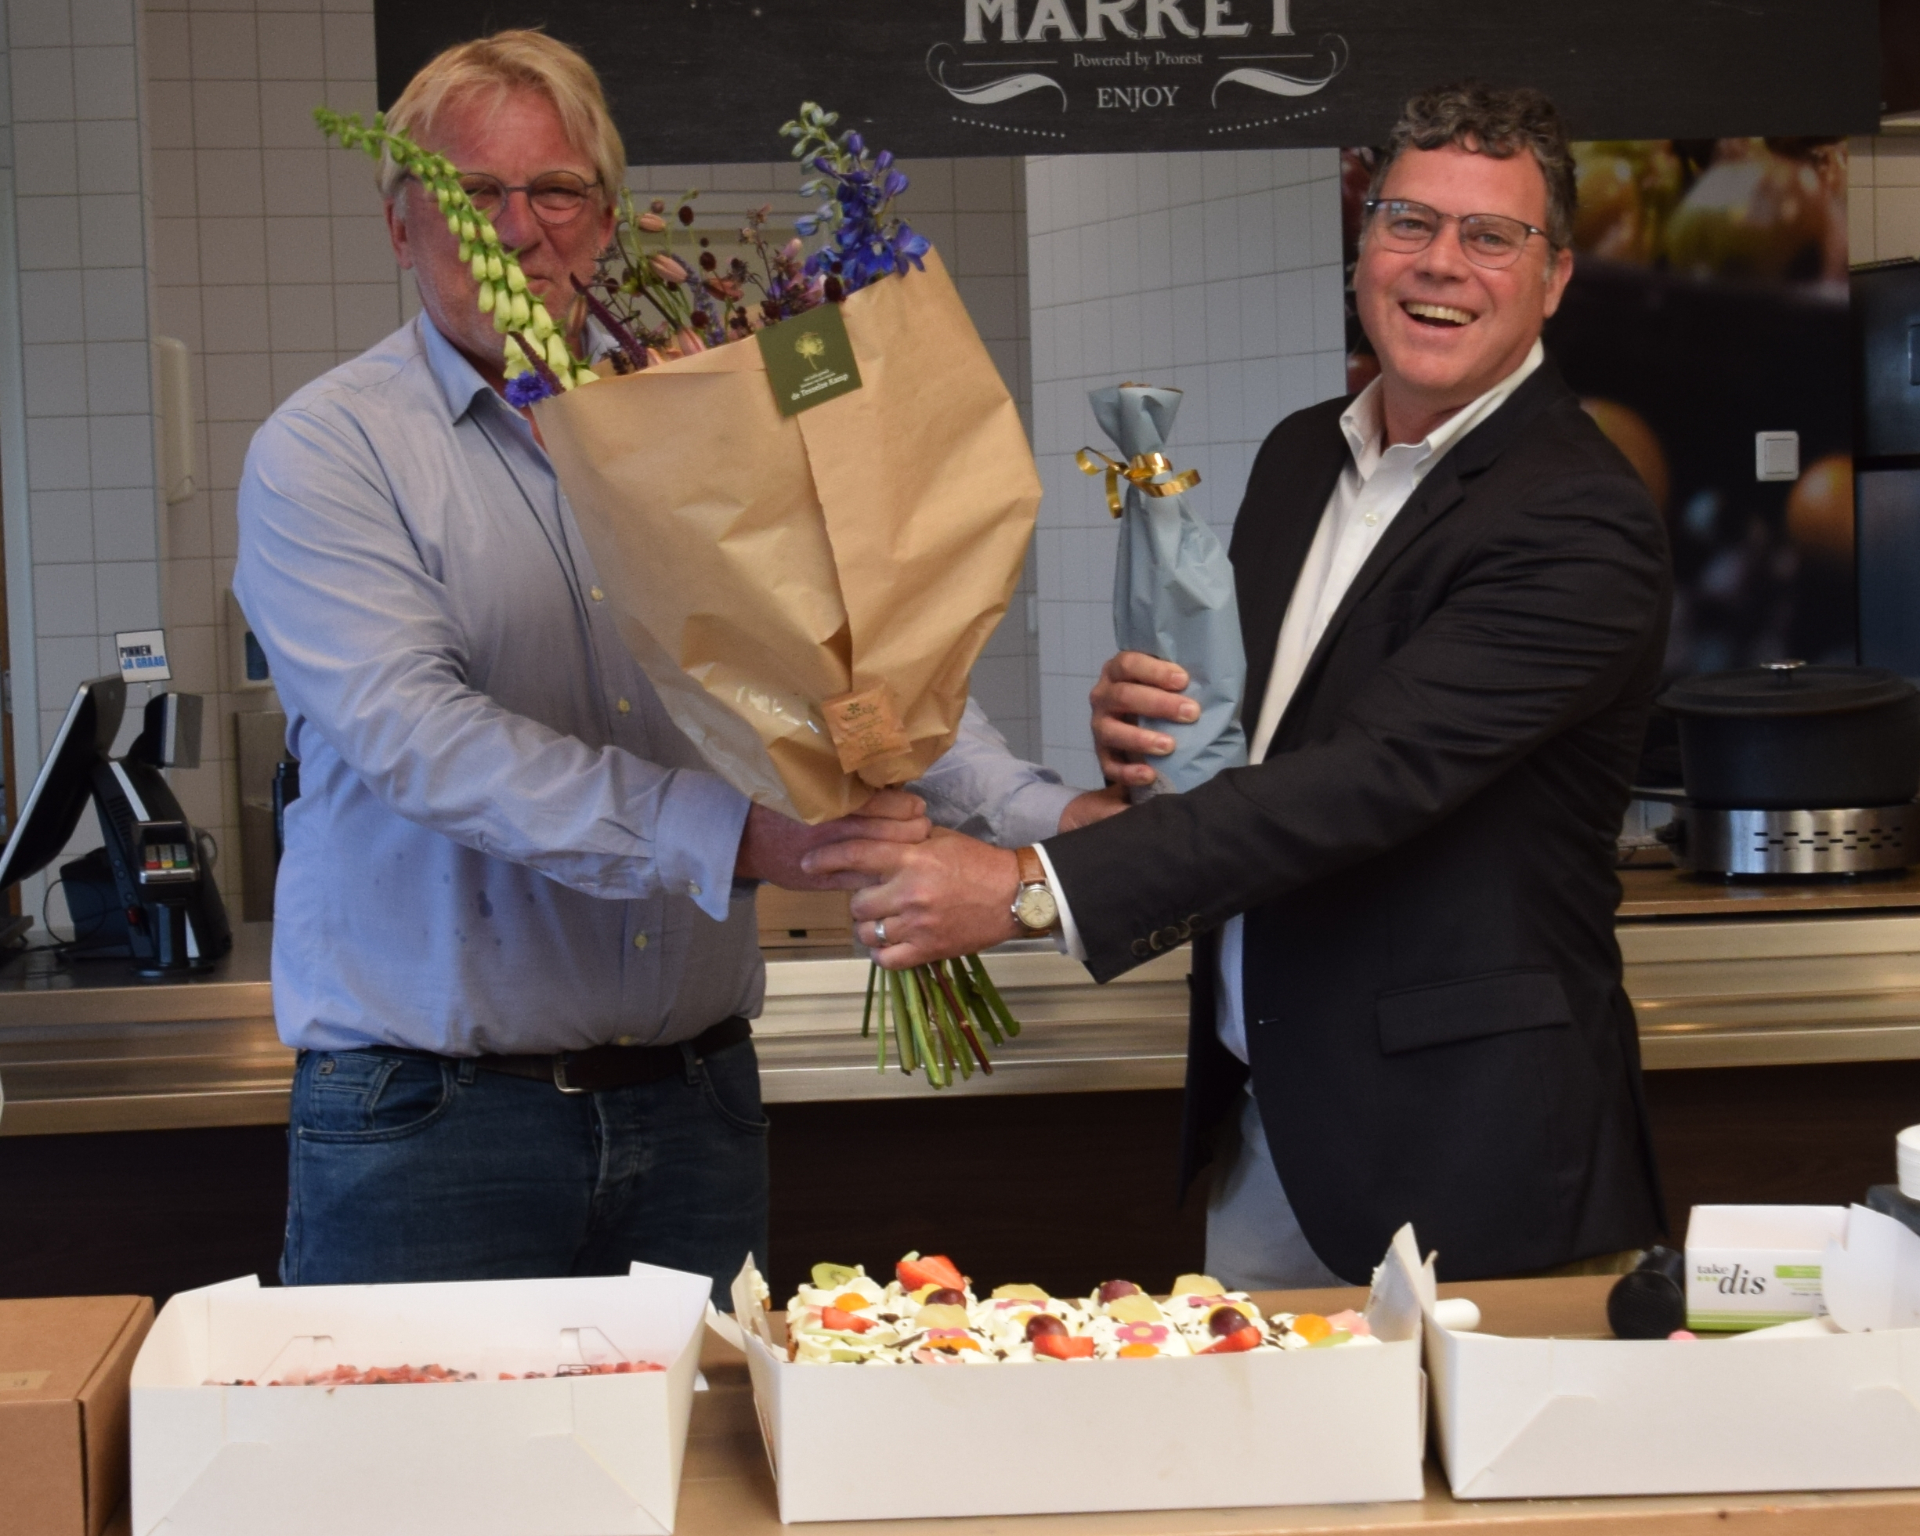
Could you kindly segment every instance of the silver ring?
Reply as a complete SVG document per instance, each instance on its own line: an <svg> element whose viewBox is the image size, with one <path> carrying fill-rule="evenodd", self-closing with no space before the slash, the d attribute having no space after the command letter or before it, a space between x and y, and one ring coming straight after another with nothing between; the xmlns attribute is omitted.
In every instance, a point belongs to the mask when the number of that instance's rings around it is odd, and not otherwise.
<svg viewBox="0 0 1920 1536"><path fill-rule="evenodd" d="M877 920L874 926L875 947L886 947L887 941L885 931L885 920Z"/></svg>

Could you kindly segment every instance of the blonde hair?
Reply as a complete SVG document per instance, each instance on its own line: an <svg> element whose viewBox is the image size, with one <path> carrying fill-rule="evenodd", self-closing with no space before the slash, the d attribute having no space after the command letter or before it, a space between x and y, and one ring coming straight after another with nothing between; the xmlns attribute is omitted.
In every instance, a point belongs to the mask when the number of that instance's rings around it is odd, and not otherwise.
<svg viewBox="0 0 1920 1536"><path fill-rule="evenodd" d="M553 104L569 142L592 161L604 196L614 198L624 183L626 155L597 74L582 55L569 46L536 30L512 29L445 49L414 76L386 115L388 128L419 141L429 132L437 116L450 102L488 94L496 100L515 89L536 91ZM383 198L394 199L407 173L384 154L378 169L378 186Z"/></svg>

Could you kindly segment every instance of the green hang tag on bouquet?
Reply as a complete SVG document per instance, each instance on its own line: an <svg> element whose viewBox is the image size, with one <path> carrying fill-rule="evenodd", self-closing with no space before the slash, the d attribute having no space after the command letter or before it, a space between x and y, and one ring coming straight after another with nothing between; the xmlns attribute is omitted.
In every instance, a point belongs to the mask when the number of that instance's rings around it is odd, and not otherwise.
<svg viewBox="0 0 1920 1536"><path fill-rule="evenodd" d="M860 388L862 381L840 307L830 302L755 333L780 414L792 416Z"/></svg>

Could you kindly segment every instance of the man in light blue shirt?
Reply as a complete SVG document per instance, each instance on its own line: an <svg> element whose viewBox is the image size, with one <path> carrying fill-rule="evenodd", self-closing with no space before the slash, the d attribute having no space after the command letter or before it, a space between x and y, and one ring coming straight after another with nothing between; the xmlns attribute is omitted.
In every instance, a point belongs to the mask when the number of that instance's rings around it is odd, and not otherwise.
<svg viewBox="0 0 1920 1536"><path fill-rule="evenodd" d="M821 887L798 869L806 850L851 835L917 840L928 830L920 798L894 791L842 822L809 829L754 805L716 776L673 724L622 642L533 422L502 397L501 348L430 195L389 168L383 186L397 256L416 273L425 313L383 342L293 395L255 436L241 488L237 593L270 660L302 771L278 882L273 977L279 1031L300 1053L291 1107L289 1219L281 1273L289 1284L621 1272L636 1258L714 1275L717 1297L747 1251L766 1254L766 1130L747 1022L763 1001L753 893L757 880ZM567 47L535 33L508 33L450 50L422 71L389 115L393 125L449 155L555 312L607 242L625 157L590 68ZM1074 791L1011 759L978 714L924 787L949 820L1020 842L1053 833Z"/></svg>

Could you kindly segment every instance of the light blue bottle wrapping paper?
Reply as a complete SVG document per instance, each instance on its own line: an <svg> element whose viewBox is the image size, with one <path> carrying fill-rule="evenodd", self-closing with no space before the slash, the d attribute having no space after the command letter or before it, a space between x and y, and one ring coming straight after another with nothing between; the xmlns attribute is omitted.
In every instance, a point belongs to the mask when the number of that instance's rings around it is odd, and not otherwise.
<svg viewBox="0 0 1920 1536"><path fill-rule="evenodd" d="M1176 740L1173 754L1153 761L1160 778L1153 792L1183 791L1247 760L1246 741L1238 716L1247 673L1231 568L1225 547L1189 505L1185 494L1149 498L1139 487L1124 480L1124 505L1114 585L1114 631L1120 649L1145 652L1180 664L1190 675L1189 695L1202 709L1194 723L1146 722ZM1124 384L1089 392L1095 418L1125 459L1165 451L1183 395L1177 390Z"/></svg>

